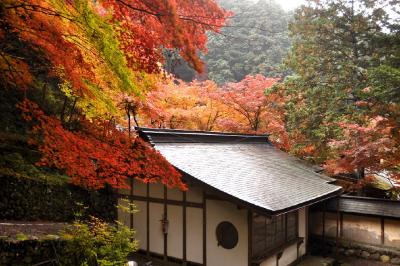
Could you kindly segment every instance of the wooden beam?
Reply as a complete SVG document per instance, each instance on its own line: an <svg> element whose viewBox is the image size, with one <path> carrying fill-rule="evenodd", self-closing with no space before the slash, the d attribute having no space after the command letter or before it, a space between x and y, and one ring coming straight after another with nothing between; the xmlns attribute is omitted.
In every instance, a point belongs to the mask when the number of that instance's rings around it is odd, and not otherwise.
<svg viewBox="0 0 400 266"><path fill-rule="evenodd" d="M343 215L344 215L341 211L340 214L340 236L342 239L343 235Z"/></svg>
<svg viewBox="0 0 400 266"><path fill-rule="evenodd" d="M268 225L267 223L267 219L272 219L272 217L268 217L264 216L264 238L263 236L264 242L263 240L264 244L264 250L267 250L267 241L268 237L267 239L268 233L267 235L268 227L269 226L271 226L271 224Z"/></svg>
<svg viewBox="0 0 400 266"><path fill-rule="evenodd" d="M163 204L164 210L164 215L163 220L164 218L168 220L168 216L167 199L167 188L164 184L164 200ZM164 233L164 261L168 261L168 233Z"/></svg>
<svg viewBox="0 0 400 266"><path fill-rule="evenodd" d="M288 236L287 231L287 213L284 214L285 224L285 243L287 240L287 234Z"/></svg>
<svg viewBox="0 0 400 266"><path fill-rule="evenodd" d="M132 210L133 198L132 199L133 194L133 190L134 182L133 178L130 178L130 197L131 195L130 202L131 206L130 207L130 229L133 229L133 219L134 219Z"/></svg>
<svg viewBox="0 0 400 266"><path fill-rule="evenodd" d="M183 194L183 203L184 203L182 211L183 219L183 254L182 252L183 258L183 265L187 265L187 227L187 220L186 199L186 191L184 191Z"/></svg>
<svg viewBox="0 0 400 266"><path fill-rule="evenodd" d="M337 203L336 207L337 211L336 212L336 241L335 254L335 258L338 259L339 240L339 236L340 216L340 205L339 198L337 198Z"/></svg>
<svg viewBox="0 0 400 266"><path fill-rule="evenodd" d="M149 183L147 183L146 186L146 198L145 196L146 202L146 226L147 230L146 233L147 243L146 247L147 251L147 256L150 257L150 211L149 190Z"/></svg>
<svg viewBox="0 0 400 266"><path fill-rule="evenodd" d="M296 237L299 237L299 210L297 210L296 213Z"/></svg>
<svg viewBox="0 0 400 266"><path fill-rule="evenodd" d="M252 227L253 215L252 213L249 209L248 212L247 218L248 226L248 266L251 266L252 262L252 251L253 233L253 225Z"/></svg>
<svg viewBox="0 0 400 266"><path fill-rule="evenodd" d="M325 257L325 223L326 207L326 200L323 205L322 223L322 230L323 246L323 254Z"/></svg>
<svg viewBox="0 0 400 266"><path fill-rule="evenodd" d="M119 197L126 198L132 198L133 200L144 201L148 201L154 203L159 203L164 204L166 201L166 204L179 206L183 206L184 205L183 201L158 198L142 196L132 195L134 196L122 194L118 194ZM203 204L201 203L191 202L187 202L184 204L188 207L199 208L203 208Z"/></svg>
<svg viewBox="0 0 400 266"><path fill-rule="evenodd" d="M207 236L206 238L207 232L207 217L206 194L204 190L203 191L203 212L203 265L206 266L207 264L207 249L206 251L207 245Z"/></svg>
<svg viewBox="0 0 400 266"><path fill-rule="evenodd" d="M283 251L281 251L277 253L276 258L276 266L279 266L279 261L283 254Z"/></svg>
<svg viewBox="0 0 400 266"><path fill-rule="evenodd" d="M384 245L385 241L385 237L384 222L384 217L381 217L381 244Z"/></svg>
<svg viewBox="0 0 400 266"><path fill-rule="evenodd" d="M307 245L308 247L309 231L309 207L305 207L305 236L304 235L305 243L305 254L308 254L308 250Z"/></svg>

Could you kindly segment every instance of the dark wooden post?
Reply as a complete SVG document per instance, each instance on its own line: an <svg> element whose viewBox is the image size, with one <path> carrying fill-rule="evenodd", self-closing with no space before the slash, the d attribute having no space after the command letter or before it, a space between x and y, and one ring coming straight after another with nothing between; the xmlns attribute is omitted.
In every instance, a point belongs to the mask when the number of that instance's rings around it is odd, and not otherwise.
<svg viewBox="0 0 400 266"><path fill-rule="evenodd" d="M150 195L149 190L149 183L147 183L146 186L146 224L147 232L146 230L147 246L146 244L147 257L150 257L150 203L149 199Z"/></svg>
<svg viewBox="0 0 400 266"><path fill-rule="evenodd" d="M340 216L340 236L342 239L343 235L343 214L341 211Z"/></svg>
<svg viewBox="0 0 400 266"><path fill-rule="evenodd" d="M252 260L252 245L253 239L252 241L253 233L252 219L253 215L252 213L249 209L248 211L247 219L248 225L248 266L251 266Z"/></svg>
<svg viewBox="0 0 400 266"><path fill-rule="evenodd" d="M207 264L207 253L206 248L207 244L207 239L206 237L207 233L206 231L207 227L206 225L207 221L206 217L207 219L206 210L207 212L206 203L206 194L204 190L203 193L203 266L206 266Z"/></svg>
<svg viewBox="0 0 400 266"><path fill-rule="evenodd" d="M130 178L130 205L131 203L130 210L130 229L133 229L133 219L134 219L132 206L133 202L133 190L134 182L133 178Z"/></svg>
<svg viewBox="0 0 400 266"><path fill-rule="evenodd" d="M385 241L385 237L384 222L384 217L381 217L381 243L383 246Z"/></svg>
<svg viewBox="0 0 400 266"><path fill-rule="evenodd" d="M164 186L164 218L162 219L166 219L168 222L168 210L166 202L167 202L167 188L165 184ZM164 260L167 261L168 259L167 255L168 243L168 233L166 232L164 232Z"/></svg>
<svg viewBox="0 0 400 266"><path fill-rule="evenodd" d="M340 222L339 224L340 216L340 212L339 208L340 206L339 198L337 198L336 209L336 243L335 254L335 258L338 259L339 240L339 228Z"/></svg>
<svg viewBox="0 0 400 266"><path fill-rule="evenodd" d="M323 246L322 248L323 252L323 256L325 256L325 223L326 207L326 200L323 204L323 208L322 221L322 230Z"/></svg>
<svg viewBox="0 0 400 266"><path fill-rule="evenodd" d="M276 258L276 266L279 266L279 261L283 254L283 251L281 251L277 253Z"/></svg>
<svg viewBox="0 0 400 266"><path fill-rule="evenodd" d="M187 265L187 242L187 227L186 222L187 224L187 220L186 215L187 217L186 210L187 212L186 206L187 208L186 199L186 191L184 191L183 194L183 208L182 212L183 218L183 254L182 252L183 260L183 265Z"/></svg>

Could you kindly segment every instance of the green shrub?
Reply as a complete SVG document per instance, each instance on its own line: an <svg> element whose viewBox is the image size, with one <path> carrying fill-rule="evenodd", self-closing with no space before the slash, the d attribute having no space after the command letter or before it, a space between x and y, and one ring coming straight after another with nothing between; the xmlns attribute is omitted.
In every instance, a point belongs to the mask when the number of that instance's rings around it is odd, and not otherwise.
<svg viewBox="0 0 400 266"><path fill-rule="evenodd" d="M66 256L60 257L60 265L87 265L112 266L126 265L128 254L137 250L137 242L134 238L134 231L125 226L120 223L112 224L107 223L95 217L90 217L89 221L83 222L78 220L62 232L62 238L67 243L63 252Z"/></svg>

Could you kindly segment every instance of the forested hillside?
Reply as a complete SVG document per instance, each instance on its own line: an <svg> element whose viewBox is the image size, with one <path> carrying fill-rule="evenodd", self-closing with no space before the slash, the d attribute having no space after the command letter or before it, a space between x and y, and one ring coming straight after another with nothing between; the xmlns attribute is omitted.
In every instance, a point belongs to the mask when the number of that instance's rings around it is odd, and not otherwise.
<svg viewBox="0 0 400 266"><path fill-rule="evenodd" d="M185 81L191 81L195 79L205 80L208 79L213 81L220 85L229 82L236 82L240 81L247 75L261 74L267 77L282 77L291 72L286 68L282 67L283 60L286 56L291 42L289 36L288 25L293 16L293 12L284 11L276 1L270 0L262 0L258 1L246 0L220 0L218 2L221 6L231 13L227 21L227 25L219 32L209 32L208 35L207 47L208 51L202 58L205 64L205 73L199 73L189 66L187 62L180 56L177 50L164 50L164 55L166 59L164 67L167 71L175 75L176 77Z"/></svg>
<svg viewBox="0 0 400 266"><path fill-rule="evenodd" d="M206 73L197 77L204 82L170 84L160 90L158 95L152 92L149 98L150 107L140 115L143 124L160 127L249 132L268 132L272 141L279 147L322 166L332 175L346 175L360 180L356 189L365 185L376 182L376 176L399 178L399 127L399 90L400 84L399 61L399 1L309 1L291 14L287 14L272 1L220 1L221 5L234 13L220 32L209 34L208 53L204 58L206 63ZM275 79L271 85L265 77L282 77L281 82ZM284 69L276 67L283 61ZM392 180L387 187L394 188ZM396 199L399 192L392 191Z"/></svg>
<svg viewBox="0 0 400 266"><path fill-rule="evenodd" d="M268 77L275 77L284 75L285 72L279 68L290 46L290 41L288 31L288 23L292 17L292 13L285 12L278 3L272 0L261 0L257 1L247 0L219 0L220 5L228 10L233 12L233 16L227 21L228 25L223 28L221 32L216 34L210 33L208 43L208 52L204 58L207 68L207 78L219 84L235 81L240 81L247 75L261 74Z"/></svg>
<svg viewBox="0 0 400 266"><path fill-rule="evenodd" d="M75 222L63 239L66 245L57 246L63 256L59 259L54 247L48 246L61 265L126 265L127 254L137 248L133 229L105 222L113 221L117 211L115 193L134 185L132 179L148 183L159 182L169 188L187 189L181 173L135 131L135 126L261 134L268 134L269 141L279 149L323 167L327 174L341 178L345 191L361 193L365 186L376 186L377 175L383 176L388 183L380 196L400 200L400 0L310 0L293 12L285 12L274 0L96 0L1 0L0 7L0 219L60 222ZM32 258L20 264L22 251L0 253L0 265L32 265ZM134 206L126 205L124 211L133 219ZM35 265L45 265L39 260Z"/></svg>

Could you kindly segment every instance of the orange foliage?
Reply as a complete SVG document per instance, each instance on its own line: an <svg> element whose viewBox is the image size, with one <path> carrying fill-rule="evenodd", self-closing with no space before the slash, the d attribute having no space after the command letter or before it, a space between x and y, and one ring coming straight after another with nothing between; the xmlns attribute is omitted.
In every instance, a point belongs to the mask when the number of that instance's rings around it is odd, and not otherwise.
<svg viewBox="0 0 400 266"><path fill-rule="evenodd" d="M181 82L177 85L171 81L160 84L158 89L148 93L146 100L143 104L141 113L143 116L143 121L147 126L163 128L179 128L203 130L213 130L217 129L217 121L223 114L223 107L214 96L218 90L216 84L211 81L201 82L193 82L189 84Z"/></svg>
<svg viewBox="0 0 400 266"><path fill-rule="evenodd" d="M134 112L137 96L148 91L160 77L163 48L178 49L183 57L199 72L203 67L198 54L206 51L206 31L219 31L229 13L220 8L214 0L102 0L98 1L4 0L0 5L0 42L0 83L30 91L22 96L38 99L38 84L42 86L41 105L46 106L47 87L57 99L51 104L64 101L59 120L55 117L46 115L35 103L26 100L19 105L27 122L33 123L31 143L37 145L42 155L40 165L64 170L73 183L89 188L100 188L106 184L123 188L126 177L132 177L148 182L159 181L169 186L174 186L184 189L179 173L158 153L139 138L133 141L124 133L117 130L115 125L109 121L110 117L121 122L125 118L120 109L118 103L123 92L132 102L122 102L128 115ZM75 124L75 131L67 130L66 125ZM69 122L64 120L67 111L69 115ZM53 108L54 113L61 111Z"/></svg>
<svg viewBox="0 0 400 266"><path fill-rule="evenodd" d="M327 161L325 167L328 171L334 174L345 173L350 173L361 168L365 168L371 173L378 172L395 168L400 164L400 155L398 149L400 143L393 136L398 135L393 122L386 118L379 116L366 119L365 127L357 124L339 123L340 127L343 129L344 135L342 140L331 141L330 146L337 151L339 158L333 159ZM394 171L392 177L399 179L398 171Z"/></svg>
<svg viewBox="0 0 400 266"><path fill-rule="evenodd" d="M223 122L225 127L229 129L229 125L234 125L234 130L239 132L268 133L272 141L281 148L287 150L289 147L289 141L285 127L284 109L283 105L285 101L282 91L278 90L269 92L269 89L278 82L279 78L268 78L261 75L252 76L248 75L241 81L237 83L227 83L219 92L220 101L227 106L231 113Z"/></svg>
<svg viewBox="0 0 400 266"><path fill-rule="evenodd" d="M199 51L206 52L206 31L211 31L218 32L225 22L230 13L221 9L214 0L157 0L153 1L143 0L101 0L102 3L105 8L110 9L114 20L121 22L121 26L119 31L122 48L126 53L131 67L142 69L152 72L158 70L157 62L162 60L160 47L173 48L177 48L184 59L191 64L192 67L198 71L202 71L203 65L198 55Z"/></svg>
<svg viewBox="0 0 400 266"><path fill-rule="evenodd" d="M124 133L118 130L108 122L99 120L92 122L82 120L80 131L74 132L65 129L58 119L46 115L35 103L26 100L17 106L22 110L23 119L33 124L30 144L37 145L42 156L37 165L57 168L64 171L70 177L73 184L92 189L98 189L108 184L115 188L122 188L127 186L125 182L128 176L147 182L161 182L170 187L178 187L184 190L186 186L181 180L181 174L166 161L164 157L139 138L132 140Z"/></svg>
<svg viewBox="0 0 400 266"><path fill-rule="evenodd" d="M172 128L226 131L248 133L270 133L270 140L283 149L288 149L290 144L285 128L285 124L283 108L284 98L282 91L275 91L265 94L266 90L271 88L278 80L260 75L247 77L239 83L231 83L221 88L211 81L200 82L196 81L188 84L183 82L176 84L172 82L160 84L159 89L151 92L147 95L146 100L141 109L141 122L148 126L166 128Z"/></svg>
<svg viewBox="0 0 400 266"><path fill-rule="evenodd" d="M19 34L19 37L25 41L32 43L37 50L36 52L44 52L55 68L53 70L55 76L61 68L65 75L72 84L80 93L87 88L83 80L85 79L93 81L93 67L85 61L83 51L72 42L67 40L67 36L73 36L77 30L75 25L68 20L72 18L64 17L62 13L54 8L48 1L36 0L31 0L28 2L20 0L15 0L9 7L12 11L14 6L14 12L5 12L3 20L13 23L9 30ZM69 5L72 10L73 6Z"/></svg>

